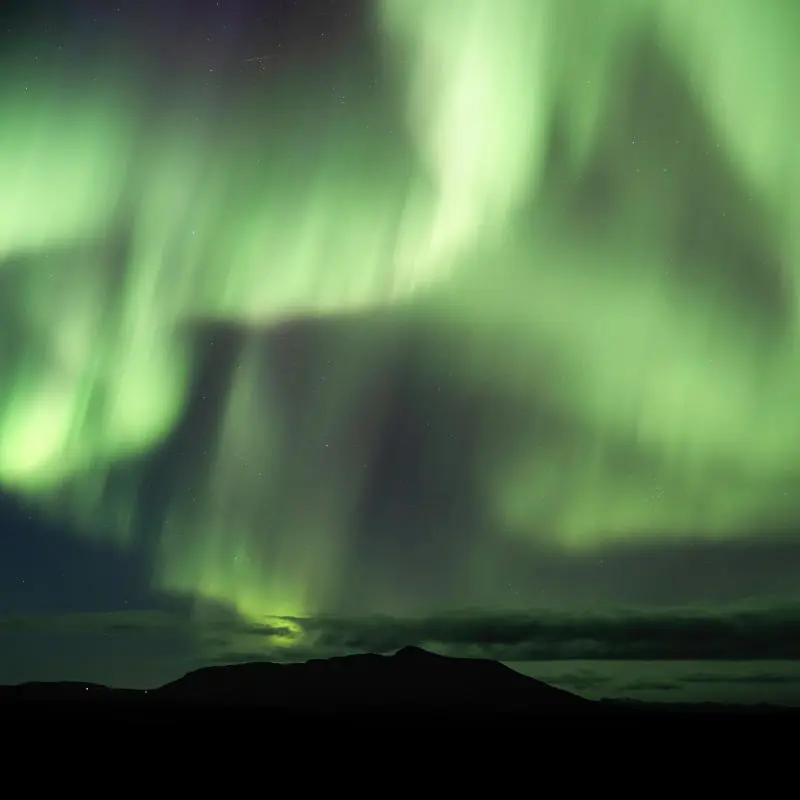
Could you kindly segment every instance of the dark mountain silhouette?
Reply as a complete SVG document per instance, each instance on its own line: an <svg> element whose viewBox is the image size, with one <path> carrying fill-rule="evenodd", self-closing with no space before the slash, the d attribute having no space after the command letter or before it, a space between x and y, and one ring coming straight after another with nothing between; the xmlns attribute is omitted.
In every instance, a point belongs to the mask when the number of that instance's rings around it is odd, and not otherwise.
<svg viewBox="0 0 800 800"><path fill-rule="evenodd" d="M299 664L249 663L231 666L201 669L161 688L155 694L168 701L258 705L284 709L335 710L378 709L408 710L421 709L446 709L514 711L541 709L584 710L594 705L590 701L524 676L497 662L485 660L459 659L437 655L415 647L406 647L392 656L358 655L310 661Z"/></svg>
<svg viewBox="0 0 800 800"><path fill-rule="evenodd" d="M196 713L205 719L209 711L259 715L354 714L388 714L394 717L433 713L466 720L547 717L549 723L559 720L605 722L612 718L641 722L643 717L663 719L663 712L692 711L683 706L650 706L640 703L590 701L523 675L495 661L440 656L415 647L407 647L392 655L354 655L292 664L248 663L199 669L161 687L149 690L117 689L89 683L31 683L14 686L0 686L0 715L107 715L135 721L182 720ZM733 711L728 707L716 707L707 711Z"/></svg>
<svg viewBox="0 0 800 800"><path fill-rule="evenodd" d="M290 664L256 662L199 669L161 687L146 691L117 689L94 684L70 683L36 683L0 687L0 708L4 710L82 713L94 710L126 713L177 713L208 709L288 713L328 713L375 712L408 713L432 711L463 714L478 713L571 714L597 711L599 704L524 676L495 661L442 657L414 647L407 647L392 655L354 655Z"/></svg>

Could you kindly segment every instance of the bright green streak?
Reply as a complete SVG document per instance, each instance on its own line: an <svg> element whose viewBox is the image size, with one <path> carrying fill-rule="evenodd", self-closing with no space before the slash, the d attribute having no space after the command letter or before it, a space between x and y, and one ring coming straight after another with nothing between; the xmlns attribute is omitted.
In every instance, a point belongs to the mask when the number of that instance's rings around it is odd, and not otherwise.
<svg viewBox="0 0 800 800"><path fill-rule="evenodd" d="M260 327L294 316L349 313L416 300L441 328L441 347L468 381L490 382L524 406L545 391L574 427L574 441L542 446L537 426L487 429L487 447L475 464L504 528L525 537L546 534L565 546L594 546L610 536L729 535L778 519L796 507L784 497L800 472L800 379L795 300L800 269L800 171L797 152L800 12L791 0L727 0L723 16L711 0L385 0L377 4L376 29L401 85L409 147L400 135L380 141L359 119L324 120L306 137L276 129L267 98L247 98L221 120L188 110L145 122L130 82L108 70L107 86L71 94L41 79L0 93L0 276L25 330L1 346L0 482L93 530L128 537L137 488L108 490L110 467L152 451L173 430L184 409L195 360L180 331L187 322L217 319ZM336 481L314 459L321 440L334 435L361 393L371 391L375 367L388 345L383 340L331 343L352 362L311 405L309 429L292 446L297 460L275 462L283 425L271 405L256 339L235 372L208 475L173 499L161 540L156 576L159 588L230 603L248 616L300 615L333 598L349 556L348 527L363 486L363 458L341 466ZM675 268L681 210L691 178L676 164L643 164L660 182L621 168L614 173L618 210L603 228L583 237L566 209L604 148L643 42L656 41L684 84L730 172L739 180L781 266L792 319L779 331L719 298L707 264L688 256ZM560 129L565 151L554 178L551 144ZM620 451L636 452L648 470L620 467ZM535 365L543 349L552 356L546 373ZM130 235L128 249L114 247L120 230Z"/></svg>
<svg viewBox="0 0 800 800"><path fill-rule="evenodd" d="M582 430L571 444L544 445L540 422L527 432L518 428L500 445L498 427L488 430L486 452L479 462L489 500L495 502L505 527L525 536L551 535L567 546L593 546L615 537L675 534L731 536L764 524L785 522L800 469L800 362L794 308L799 274L800 158L793 143L800 129L800 96L790 76L800 71L796 46L800 20L796 3L744 0L728 3L722 20L714 3L659 0L461 3L451 19L444 4L395 1L389 5L419 60L412 59L412 119L430 123L418 129L422 152L433 153L440 186L459 178L477 220L498 222L504 244L496 249L479 235L476 273L461 290L443 297L439 312L461 322L470 335L459 340L452 354L476 380L502 383L525 398L543 390ZM775 276L789 294L791 313L782 335L762 320L747 319L708 281L709 265L689 257L675 269L681 209L693 178L674 163L643 164L654 173L676 173L645 182L623 163L614 178L620 208L610 225L576 240L575 222L558 210L580 186L614 119L609 106L623 102L643 34L660 43L667 61L689 80L687 92L753 203L751 214L767 218L767 236L784 273ZM550 157L548 128L558 123L564 126L569 168L544 189L541 182ZM550 354L546 372L535 365L543 349ZM631 466L630 450L644 456L644 465Z"/></svg>

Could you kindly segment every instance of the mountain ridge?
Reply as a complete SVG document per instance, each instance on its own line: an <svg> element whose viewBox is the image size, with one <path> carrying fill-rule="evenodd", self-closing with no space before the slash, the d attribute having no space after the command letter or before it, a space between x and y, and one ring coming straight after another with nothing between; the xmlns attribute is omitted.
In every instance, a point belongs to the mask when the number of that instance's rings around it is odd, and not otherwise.
<svg viewBox="0 0 800 800"><path fill-rule="evenodd" d="M294 663L252 662L202 667L158 687L146 690L116 688L89 682L34 682L0 687L0 711L5 717L91 719L145 722L206 721L210 712L289 720L315 714L340 718L349 714L411 718L431 714L470 725L480 720L496 721L545 719L549 723L582 723L634 722L708 718L730 720L739 715L745 720L768 717L800 719L800 708L730 706L708 703L652 704L620 700L590 700L524 675L497 661L438 655L417 647L405 647L390 655L367 653Z"/></svg>
<svg viewBox="0 0 800 800"><path fill-rule="evenodd" d="M178 708L196 708L203 707L317 711L457 709L461 711L528 712L536 710L587 711L599 704L522 675L500 663L491 660L458 658L434 654L417 647L405 647L391 655L358 654L294 663L254 662L204 667L150 690L119 689L91 683L29 683L16 686L0 686L0 705L71 704L78 708L119 703Z"/></svg>
<svg viewBox="0 0 800 800"><path fill-rule="evenodd" d="M524 676L498 662L481 659L467 659L438 655L416 647L405 647L391 655L367 654L349 655L290 664L255 662L218 667L209 667L189 673L155 691L166 701L261 705L286 709L386 708L413 707L494 710L518 710L554 706L587 709L594 705L591 701Z"/></svg>

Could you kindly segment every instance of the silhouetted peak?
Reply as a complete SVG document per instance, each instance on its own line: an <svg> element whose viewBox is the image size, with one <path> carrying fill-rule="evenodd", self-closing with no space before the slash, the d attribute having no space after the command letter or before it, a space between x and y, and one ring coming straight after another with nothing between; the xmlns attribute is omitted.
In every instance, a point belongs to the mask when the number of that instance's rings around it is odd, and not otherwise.
<svg viewBox="0 0 800 800"><path fill-rule="evenodd" d="M78 691L61 692L64 702L82 703L91 696L130 703L136 700L149 706L160 703L176 708L202 705L289 710L394 710L398 711L444 709L475 711L581 709L595 708L597 704L517 673L499 662L451 657L436 654L417 646L406 646L392 655L362 654L284 664L261 662L203 668L147 693L94 689L81 684ZM7 699L23 700L26 693L15 687L7 687ZM47 700L51 693L43 685L32 690L38 699Z"/></svg>
<svg viewBox="0 0 800 800"><path fill-rule="evenodd" d="M402 660L431 661L439 659L442 657L418 646L408 645L395 652L393 658Z"/></svg>

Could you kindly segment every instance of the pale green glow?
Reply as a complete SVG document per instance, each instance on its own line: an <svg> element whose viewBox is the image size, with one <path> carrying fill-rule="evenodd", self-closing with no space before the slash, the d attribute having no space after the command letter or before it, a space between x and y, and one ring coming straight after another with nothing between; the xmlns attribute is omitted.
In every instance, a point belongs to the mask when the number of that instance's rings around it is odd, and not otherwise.
<svg viewBox="0 0 800 800"><path fill-rule="evenodd" d="M214 319L259 328L293 317L351 313L403 304L428 316L438 347L467 383L484 384L530 408L545 394L571 426L569 437L545 439L535 413L505 431L503 418L485 426L486 443L473 464L503 531L525 538L546 536L566 547L588 547L615 537L732 536L787 518L798 507L791 495L800 471L800 376L796 319L800 257L800 173L797 154L800 11L790 0L727 0L723 16L714 0L384 0L376 5L376 31L404 94L395 98L407 130L381 139L357 117L321 121L317 130L287 134L270 123L269 97L249 97L220 119L177 110L154 122L140 114L132 84L108 71L106 84L71 93L47 80L0 91L0 277L25 331L2 354L3 403L0 407L0 482L77 521L87 531L131 543L138 481L125 488L108 483L111 467L152 452L174 429L185 409L196 360L184 334L184 326ZM330 343L340 371L308 402L306 430L287 448L257 336L236 367L208 464L171 497L157 548L156 583L162 589L228 603L255 620L276 614L296 616L326 605L348 564L351 526L369 462L371 429L367 423L334 480L318 460L319 444L338 432L362 394L374 391L376 368L390 345L382 338ZM692 184L693 153L673 146L671 160L613 169L614 209L589 231L568 210L615 133L643 48L654 46L685 88L686 103L702 119L714 152L752 204L753 227L761 226L775 280L789 298L784 309L764 312L743 288L736 303L720 291L730 266L678 248L687 193L704 190ZM555 131L561 136L562 161L552 160Z"/></svg>

